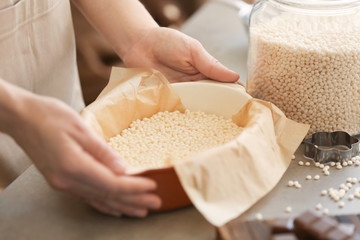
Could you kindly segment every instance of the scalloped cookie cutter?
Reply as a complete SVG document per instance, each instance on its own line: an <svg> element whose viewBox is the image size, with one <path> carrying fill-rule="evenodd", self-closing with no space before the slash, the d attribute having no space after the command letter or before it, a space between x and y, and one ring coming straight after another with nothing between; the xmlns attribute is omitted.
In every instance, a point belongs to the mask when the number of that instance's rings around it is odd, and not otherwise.
<svg viewBox="0 0 360 240"><path fill-rule="evenodd" d="M312 159L316 162L322 163L335 162L340 162L346 160L351 160L351 158L359 154L360 147L360 143L358 139L343 131L336 131L334 132L319 132L313 133L311 137L304 140L305 145L305 149L304 156Z"/></svg>

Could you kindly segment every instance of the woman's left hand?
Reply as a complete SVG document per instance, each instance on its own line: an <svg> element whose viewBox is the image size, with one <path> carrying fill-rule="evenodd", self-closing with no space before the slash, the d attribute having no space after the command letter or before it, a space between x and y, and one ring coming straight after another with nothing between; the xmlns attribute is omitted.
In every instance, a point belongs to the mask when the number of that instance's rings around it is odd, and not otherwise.
<svg viewBox="0 0 360 240"><path fill-rule="evenodd" d="M223 82L234 82L238 80L239 75L224 66L206 51L200 42L174 29L158 27L150 29L135 43L125 53L122 57L122 59L128 67L151 67L158 70L163 73L170 82L176 82L193 81L207 79L217 80Z"/></svg>

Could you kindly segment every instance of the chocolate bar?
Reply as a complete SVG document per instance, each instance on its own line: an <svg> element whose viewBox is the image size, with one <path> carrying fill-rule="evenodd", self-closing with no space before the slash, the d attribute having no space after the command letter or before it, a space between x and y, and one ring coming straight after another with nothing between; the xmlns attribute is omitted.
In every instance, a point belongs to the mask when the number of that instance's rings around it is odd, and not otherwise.
<svg viewBox="0 0 360 240"><path fill-rule="evenodd" d="M346 240L353 236L353 230L351 233L341 226L338 221L334 218L326 216L320 216L312 211L308 211L295 218L294 224L294 230L297 235L300 239L305 239L328 240Z"/></svg>
<svg viewBox="0 0 360 240"><path fill-rule="evenodd" d="M216 229L217 231L217 238L223 240L231 240L235 239L248 240L263 240L270 239L272 229L268 223L264 221L252 221L244 222L238 219L234 219L225 225L221 227Z"/></svg>
<svg viewBox="0 0 360 240"><path fill-rule="evenodd" d="M219 240L233 240L237 239L250 240L327 240L360 240L360 215L345 215L333 217L325 216L321 216L312 211L307 211L294 219L288 218L282 218L263 221L242 221L238 219L233 220L221 227L217 228L217 235Z"/></svg>
<svg viewBox="0 0 360 240"><path fill-rule="evenodd" d="M278 218L276 219L267 221L270 226L271 226L272 232L273 233L288 233L293 232L293 219L289 218Z"/></svg>
<svg viewBox="0 0 360 240"><path fill-rule="evenodd" d="M294 233L277 233L279 234L275 234L271 236L270 240L298 240L298 239Z"/></svg>

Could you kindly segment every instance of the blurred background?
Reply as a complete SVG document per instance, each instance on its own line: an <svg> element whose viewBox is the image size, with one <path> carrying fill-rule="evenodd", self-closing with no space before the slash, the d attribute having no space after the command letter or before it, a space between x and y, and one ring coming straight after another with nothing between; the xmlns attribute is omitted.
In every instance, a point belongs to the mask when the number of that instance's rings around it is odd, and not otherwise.
<svg viewBox="0 0 360 240"><path fill-rule="evenodd" d="M79 70L80 79L82 87L85 104L87 105L96 99L100 92L105 86L107 84L112 66L124 66L122 62L109 45L92 27L74 5L72 8L77 49L77 62ZM203 4L208 0L140 0L160 26L169 27L177 29L181 27L184 22Z"/></svg>

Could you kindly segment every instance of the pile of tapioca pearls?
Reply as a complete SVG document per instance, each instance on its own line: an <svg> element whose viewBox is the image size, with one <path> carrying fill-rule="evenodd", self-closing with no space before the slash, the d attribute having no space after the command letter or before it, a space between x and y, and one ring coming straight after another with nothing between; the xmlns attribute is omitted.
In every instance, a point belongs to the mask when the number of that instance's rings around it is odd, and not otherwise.
<svg viewBox="0 0 360 240"><path fill-rule="evenodd" d="M335 202L338 202L338 207L342 209L345 205L344 199L347 198L349 202L355 199L355 198L360 199L360 187L356 187L351 193L351 189L352 189L356 183L360 182L356 177L347 177L346 182L339 185L338 189L333 188L325 189L320 192L321 196L327 196ZM360 166L360 156L356 156L348 160L340 162L331 162L326 165L316 162L315 166L322 169L324 175L329 176L331 167L335 168L339 170L344 167L353 166ZM315 207L316 211L321 211L325 215L329 214L329 210L327 208L323 208L321 203L318 203ZM298 181L294 181L290 180L287 185L290 187L294 187L298 189L302 187ZM307 180L311 180L312 179L317 180L321 179L319 175L312 176L308 175L304 178ZM310 161L306 162L300 161L298 163L299 166L311 166ZM292 159L295 160L295 156L293 156ZM289 207L285 208L289 210ZM289 211L284 210L288 213Z"/></svg>

